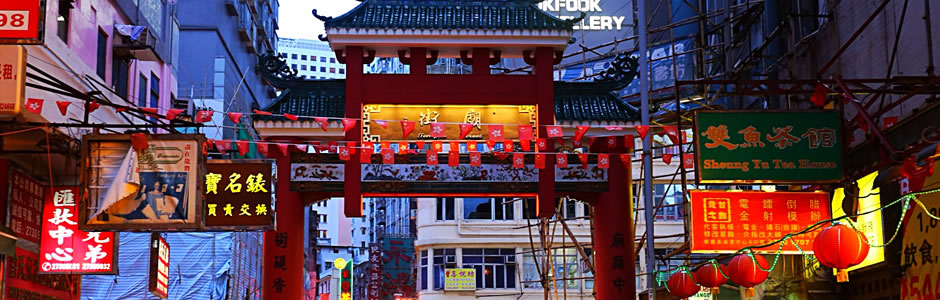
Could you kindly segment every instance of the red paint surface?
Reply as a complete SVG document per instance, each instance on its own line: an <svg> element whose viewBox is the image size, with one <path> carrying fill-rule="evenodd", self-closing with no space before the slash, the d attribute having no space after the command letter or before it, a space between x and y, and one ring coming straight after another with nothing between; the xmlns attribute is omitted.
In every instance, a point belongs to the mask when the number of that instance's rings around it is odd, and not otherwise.
<svg viewBox="0 0 940 300"><path fill-rule="evenodd" d="M35 296L46 297L52 297L49 299L79 299L80 291L81 276L73 275L38 275L38 254L21 248L15 248L16 258L8 257L6 262L7 266L4 276L4 291L5 299L39 299Z"/></svg>
<svg viewBox="0 0 940 300"><path fill-rule="evenodd" d="M303 215L304 207L299 193L290 191L290 180L277 180L276 192L277 206L276 215L277 231L264 231L263 292L263 299L304 299L304 277L306 273L303 267L303 244L304 220ZM282 156L277 159L277 174L290 174L290 167L289 156ZM285 261L284 265L285 269L275 268L275 260L276 256L284 256ZM277 234L283 234L287 233L287 241L283 248L277 244ZM275 282L280 278L283 282L283 287L279 293L275 288Z"/></svg>
<svg viewBox="0 0 940 300"><path fill-rule="evenodd" d="M346 95L345 116L348 118L362 118L362 110L364 89L371 86L364 80L363 69L363 48L358 46L351 46L346 48L346 64L347 68L346 83ZM359 160L348 160L345 164L344 191L344 213L346 217L363 217L363 205L360 182L361 176L361 165ZM362 141L362 130L358 127L345 133L345 140L356 142Z"/></svg>
<svg viewBox="0 0 940 300"><path fill-rule="evenodd" d="M535 94L538 111L537 124L539 128L539 136L547 136L544 125L554 125L554 98L553 59L554 53L552 48L536 48L535 83L534 89L524 86L517 86L516 89L530 95ZM550 217L554 215L555 193L555 168L554 161L549 159L546 163L544 169L539 170L539 185L537 201L537 217ZM548 140L547 149L552 152L554 148L552 140ZM500 76L496 81L506 80L515 76Z"/></svg>
<svg viewBox="0 0 940 300"><path fill-rule="evenodd" d="M631 177L630 164L626 165L618 159L611 159L608 171L609 191L604 193L600 193L594 204L594 248L595 254L594 261L596 270L595 275L595 290L597 299L636 299L634 241L633 216L633 206L630 188ZM622 147L618 147L621 152L626 152Z"/></svg>

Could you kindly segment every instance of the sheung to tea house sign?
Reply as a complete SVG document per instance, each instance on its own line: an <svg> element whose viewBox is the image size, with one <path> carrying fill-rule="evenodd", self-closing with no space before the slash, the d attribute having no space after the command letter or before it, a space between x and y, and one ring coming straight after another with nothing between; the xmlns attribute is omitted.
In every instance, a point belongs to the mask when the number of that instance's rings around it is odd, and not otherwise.
<svg viewBox="0 0 940 300"><path fill-rule="evenodd" d="M836 111L747 111L703 111L695 113L696 161L696 178L699 183L814 183L839 182L842 178L842 150L840 126L840 117Z"/></svg>

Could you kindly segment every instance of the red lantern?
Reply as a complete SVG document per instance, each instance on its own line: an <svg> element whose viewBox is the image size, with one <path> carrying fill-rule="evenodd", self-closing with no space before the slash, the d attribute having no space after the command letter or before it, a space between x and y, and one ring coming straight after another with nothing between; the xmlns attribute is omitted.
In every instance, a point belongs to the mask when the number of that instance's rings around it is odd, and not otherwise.
<svg viewBox="0 0 940 300"><path fill-rule="evenodd" d="M671 275L667 282L667 288L671 294L681 299L691 297L700 291L700 287L695 282L692 277L688 272L684 270Z"/></svg>
<svg viewBox="0 0 940 300"><path fill-rule="evenodd" d="M838 273L836 277L838 282L848 282L848 274L845 269L861 263L867 256L870 248L866 237L850 227L842 224L835 224L820 231L814 241L813 247L816 258L822 265L836 269Z"/></svg>
<svg viewBox="0 0 940 300"><path fill-rule="evenodd" d="M711 294L715 295L719 294L719 286L726 283L728 280L723 273L726 267L714 262L708 263L698 269L695 273L694 277L695 281L703 287L710 288L711 290Z"/></svg>
<svg viewBox="0 0 940 300"><path fill-rule="evenodd" d="M728 266L728 274L731 280L746 289L745 294L746 298L755 296L753 287L763 282L769 276L769 271L763 271L769 269L769 264L762 256L749 253L744 253L734 257Z"/></svg>

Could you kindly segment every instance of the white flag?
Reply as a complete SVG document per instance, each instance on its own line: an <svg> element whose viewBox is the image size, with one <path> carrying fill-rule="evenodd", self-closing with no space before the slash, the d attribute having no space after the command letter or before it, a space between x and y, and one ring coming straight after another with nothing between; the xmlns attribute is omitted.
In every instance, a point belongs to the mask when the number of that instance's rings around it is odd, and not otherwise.
<svg viewBox="0 0 940 300"><path fill-rule="evenodd" d="M137 158L137 154L132 147L130 147L113 179L108 185L106 193L98 199L98 209L89 219L94 218L110 207L110 206L127 197L136 195L140 186L139 174L136 169L138 163Z"/></svg>

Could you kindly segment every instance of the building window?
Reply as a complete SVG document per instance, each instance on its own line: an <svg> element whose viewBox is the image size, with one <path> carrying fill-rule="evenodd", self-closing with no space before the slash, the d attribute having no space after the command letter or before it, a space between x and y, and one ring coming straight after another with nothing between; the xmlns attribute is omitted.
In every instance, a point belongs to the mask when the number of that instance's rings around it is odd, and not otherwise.
<svg viewBox="0 0 940 300"><path fill-rule="evenodd" d="M584 278L593 277L593 274L588 270L586 262L574 248L568 248L564 249L552 249L552 268L556 273L554 286L563 287L569 289L576 289L581 288L582 283L585 290L589 290L593 289L593 280L567 279L568 278ZM532 249L525 249L525 253L523 257L523 288L542 288L537 267L543 267L546 262L543 250L529 251ZM585 249L585 253L592 253L590 249Z"/></svg>
<svg viewBox="0 0 940 300"><path fill-rule="evenodd" d="M437 220L444 221L455 220L455 198L437 198Z"/></svg>
<svg viewBox="0 0 940 300"><path fill-rule="evenodd" d="M112 85L116 94L126 99L130 99L131 97L128 90L129 79L129 62L124 59L114 59L112 66Z"/></svg>
<svg viewBox="0 0 940 300"><path fill-rule="evenodd" d="M97 44L97 51L96 72L99 77L105 82L107 81L106 74L106 66L108 43L108 35L103 31L99 29L98 31Z"/></svg>
<svg viewBox="0 0 940 300"><path fill-rule="evenodd" d="M330 59L330 63L336 63L336 62L335 58L331 57Z"/></svg>
<svg viewBox="0 0 940 300"><path fill-rule="evenodd" d="M339 70L339 74L345 74L345 69L341 68Z"/></svg>
<svg viewBox="0 0 940 300"><path fill-rule="evenodd" d="M457 268L456 259L456 250L452 248L447 249L433 249L429 250L433 255L434 290L443 290L445 269L453 268Z"/></svg>
<svg viewBox="0 0 940 300"><path fill-rule="evenodd" d="M297 64L293 64L291 65L293 70L297 70L298 66L297 68Z"/></svg>
<svg viewBox="0 0 940 300"><path fill-rule="evenodd" d="M326 57L320 57L320 62L326 62Z"/></svg>
<svg viewBox="0 0 940 300"><path fill-rule="evenodd" d="M491 220L513 220L513 208L511 198L463 198L464 219Z"/></svg>
<svg viewBox="0 0 940 300"><path fill-rule="evenodd" d="M317 69L315 65L310 65L309 67L311 71L312 72L316 72Z"/></svg>
<svg viewBox="0 0 940 300"><path fill-rule="evenodd" d="M329 67L329 72L331 73L335 73L336 71L336 69L332 67L330 69Z"/></svg>
<svg viewBox="0 0 940 300"><path fill-rule="evenodd" d="M155 108L159 108L160 90L159 78L152 72L150 80L150 106L148 107ZM157 128L153 128L153 131L156 132ZM156 120L155 117L151 119Z"/></svg>
<svg viewBox="0 0 940 300"><path fill-rule="evenodd" d="M516 278L515 249L507 248L501 249L487 248L481 249L463 249L462 258L463 268L472 268L476 270L476 282L477 288L500 289L502 288L511 289L515 288L516 282Z"/></svg>
<svg viewBox="0 0 940 300"><path fill-rule="evenodd" d="M320 67L320 72L326 72L326 68L324 67Z"/></svg>
<svg viewBox="0 0 940 300"><path fill-rule="evenodd" d="M282 52L283 53L280 53L279 57L287 59L285 58L287 58L287 54Z"/></svg>
<svg viewBox="0 0 940 300"><path fill-rule="evenodd" d="M57 34L63 42L68 43L69 32L70 26L70 12L73 7L72 4L72 0L59 0L59 3L57 19Z"/></svg>
<svg viewBox="0 0 940 300"><path fill-rule="evenodd" d="M137 103L138 107L147 107L147 79L144 74L140 74L138 85L138 96Z"/></svg>
<svg viewBox="0 0 940 300"><path fill-rule="evenodd" d="M317 59L317 57L312 55L310 57L310 61L316 61Z"/></svg>
<svg viewBox="0 0 940 300"><path fill-rule="evenodd" d="M523 219L538 219L537 214L538 209L537 208L537 202L536 198L528 198L522 201L523 205Z"/></svg>
<svg viewBox="0 0 940 300"><path fill-rule="evenodd" d="M307 56L305 55L301 55L301 60L307 60Z"/></svg>
<svg viewBox="0 0 940 300"><path fill-rule="evenodd" d="M420 283L419 290L427 290L429 286L428 283L428 261L429 259L428 254L428 250L422 250L420 253L419 285Z"/></svg>
<svg viewBox="0 0 940 300"><path fill-rule="evenodd" d="M296 54L291 54L291 59L296 59L294 60L298 59L298 55Z"/></svg>
<svg viewBox="0 0 940 300"><path fill-rule="evenodd" d="M658 203L662 199L663 205L656 212L655 219L658 221L684 221L684 214L682 204L682 195L681 186L677 185L659 184L654 184L654 203ZM695 185L687 185L687 189L695 189Z"/></svg>
<svg viewBox="0 0 940 300"><path fill-rule="evenodd" d="M305 71L307 70L307 66L305 65L301 65L301 70Z"/></svg>

